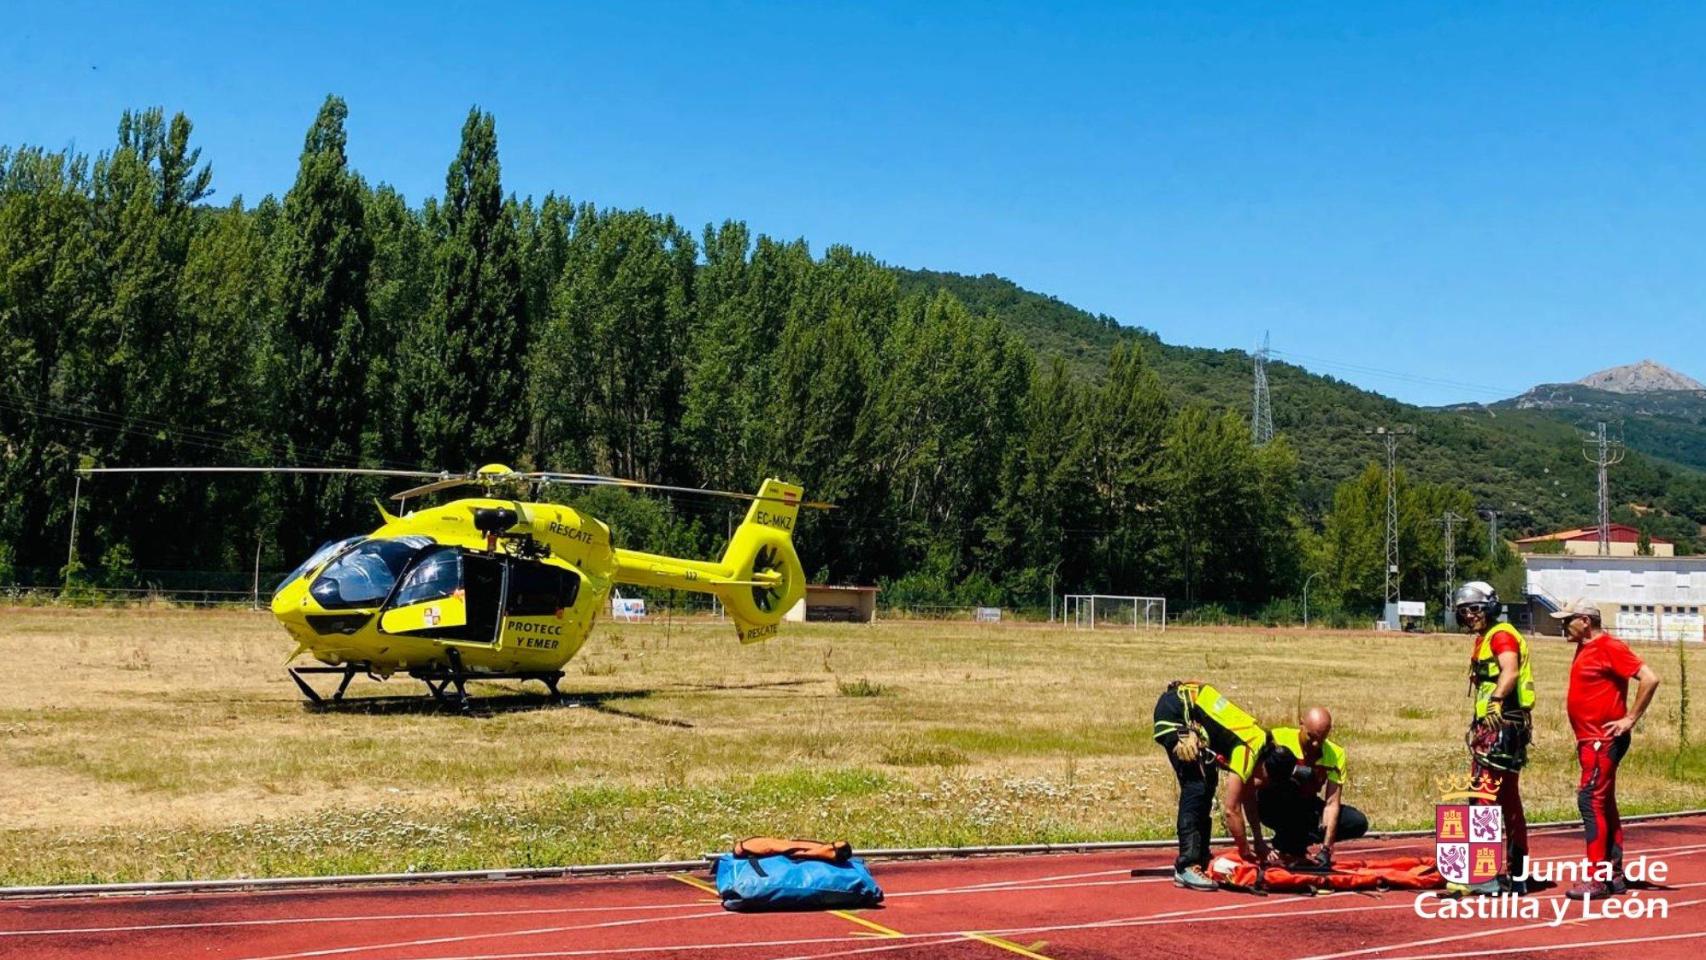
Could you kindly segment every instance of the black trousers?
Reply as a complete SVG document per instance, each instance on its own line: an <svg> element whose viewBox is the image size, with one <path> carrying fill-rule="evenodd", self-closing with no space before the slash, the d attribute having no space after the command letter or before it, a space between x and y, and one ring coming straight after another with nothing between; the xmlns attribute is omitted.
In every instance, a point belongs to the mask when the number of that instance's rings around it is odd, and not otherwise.
<svg viewBox="0 0 1706 960"><path fill-rule="evenodd" d="M1177 819L1177 832L1179 852L1175 865L1177 870L1192 866L1206 867L1209 862L1209 845L1212 834L1212 815L1213 801L1218 781L1218 768L1205 755L1201 761L1187 763L1180 760L1163 744L1180 788Z"/></svg>
<svg viewBox="0 0 1706 960"><path fill-rule="evenodd" d="M1306 854L1310 846L1324 842L1325 831L1322 819L1325 803L1319 796L1305 793L1288 784L1276 784L1258 792L1258 805L1263 825L1273 831L1273 848L1281 853L1299 856ZM1370 827L1366 816L1354 807L1341 803L1334 841L1352 840L1364 836Z"/></svg>

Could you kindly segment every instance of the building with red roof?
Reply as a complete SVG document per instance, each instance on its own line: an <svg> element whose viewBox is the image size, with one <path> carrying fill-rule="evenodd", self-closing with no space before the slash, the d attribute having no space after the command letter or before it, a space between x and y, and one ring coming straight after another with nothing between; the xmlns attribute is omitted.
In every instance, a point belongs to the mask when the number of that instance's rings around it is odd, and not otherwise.
<svg viewBox="0 0 1706 960"><path fill-rule="evenodd" d="M1515 540L1518 551L1524 554L1562 554L1574 556L1591 556L1599 554L1599 531L1597 526L1564 530ZM1609 526L1609 555L1621 557L1637 556L1639 552L1640 531L1631 525L1614 523ZM1674 556L1674 544L1670 541L1654 536L1649 538L1651 556L1664 557ZM1561 548L1552 544L1562 544Z"/></svg>

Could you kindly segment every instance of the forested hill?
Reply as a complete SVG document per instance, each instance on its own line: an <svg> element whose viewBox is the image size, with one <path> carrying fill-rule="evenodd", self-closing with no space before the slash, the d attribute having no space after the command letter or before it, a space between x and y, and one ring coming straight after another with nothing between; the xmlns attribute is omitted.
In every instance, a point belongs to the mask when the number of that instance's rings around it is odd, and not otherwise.
<svg viewBox="0 0 1706 960"><path fill-rule="evenodd" d="M990 273L975 277L954 273L895 267L903 294L931 294L944 289L975 313L995 314L1041 356L1062 356L1076 374L1091 379L1098 379L1106 372L1108 355L1117 342L1135 340L1157 341L1144 329L1121 325L1113 317L1092 314L1056 298L1022 288L1009 280Z"/></svg>
<svg viewBox="0 0 1706 960"><path fill-rule="evenodd" d="M1697 469L1706 470L1706 390L1663 390L1644 392L1615 392L1574 383L1538 385L1521 395L1489 406L1500 413L1521 410L1587 430L1599 421L1609 422L1630 448Z"/></svg>
<svg viewBox="0 0 1706 960"><path fill-rule="evenodd" d="M1577 399L1576 406L1509 401L1488 407L1426 408L1403 403L1288 363L1270 361L1268 373L1276 428L1297 448L1303 466L1301 500L1306 512L1317 517L1329 507L1334 487L1383 455L1383 448L1365 430L1381 424L1406 424L1418 431L1398 443L1399 464L1420 480L1466 487L1481 508L1500 510L1502 528L1514 534L1588 523L1597 507L1594 469L1580 457L1580 427L1595 414L1623 419L1629 445L1638 452L1613 472L1613 499L1625 521L1638 521L1631 504L1659 509L1643 521L1656 534L1690 542L1699 540L1700 524L1706 522L1706 480L1692 468L1706 466L1699 396L1609 394L1578 385L1558 385ZM1100 376L1114 343L1140 342L1176 404L1204 403L1248 416L1252 401L1252 358L1244 351L1205 349L1164 343L1150 331L1089 312L994 275L970 276L925 270L897 269L904 290L944 289L976 311L995 314L1042 356L1062 356L1076 372L1093 379Z"/></svg>
<svg viewBox="0 0 1706 960"><path fill-rule="evenodd" d="M1180 347L998 279L897 270L858 250L754 234L742 221L690 227L665 214L505 192L495 117L470 110L439 197L407 199L348 165L344 102L331 96L307 126L293 183L282 196L214 203L218 157L202 158L189 118L155 109L124 114L114 143L95 153L0 145L0 588L15 579L94 589L138 588L205 571L289 570L323 540L373 529L372 498L396 490L380 480L303 476L110 475L78 481L78 466L282 465L466 470L485 463L613 474L678 486L754 489L764 476L788 477L839 509L803 519L795 536L812 577L883 585L885 602L1046 604L1052 590L1171 596L1183 604L1285 605L1317 573L1313 597L1364 617L1383 595L1386 483L1371 426L1410 424L1399 451L1400 582L1406 597L1446 594L1442 514L1469 516L1455 543L1458 575L1518 577L1506 550L1492 549L1479 509L1498 509L1505 532L1590 521L1594 484L1571 427L1526 411L1417 409L1280 362L1270 368L1277 440L1258 448L1249 434L1250 366L1245 353ZM576 502L610 524L619 545L714 557L727 534L730 509L722 501L641 499L604 489ZM1706 509L1701 475L1634 455L1614 472L1617 501L1650 506L1638 523L1693 549Z"/></svg>

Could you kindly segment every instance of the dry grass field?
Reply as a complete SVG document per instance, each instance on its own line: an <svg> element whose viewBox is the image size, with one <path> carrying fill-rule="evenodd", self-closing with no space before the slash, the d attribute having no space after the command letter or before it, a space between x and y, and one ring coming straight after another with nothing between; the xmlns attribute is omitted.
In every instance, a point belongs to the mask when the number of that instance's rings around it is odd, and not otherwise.
<svg viewBox="0 0 1706 960"><path fill-rule="evenodd" d="M1165 837L1172 832L1174 789L1166 762L1148 738L1149 710L1169 677L1211 678L1268 723L1292 720L1301 703L1331 706L1352 765L1349 796L1381 829L1426 825L1437 780L1463 767L1465 638L1263 630L1081 631L1015 624L788 625L778 641L742 648L723 623L602 624L563 684L576 700L554 706L509 684L478 684L479 708L468 717L426 708L421 684L357 682L344 709L310 713L282 670L289 643L267 614L154 608L86 610L0 607L0 884L532 865L690 857L754 833L846 838L859 847ZM1639 648L1667 681L1619 779L1626 812L1706 806L1706 697L1695 696L1689 719L1693 747L1679 751L1678 650L1672 645ZM1536 673L1542 696L1533 766L1524 776L1531 818L1572 817L1576 770L1561 700L1570 649L1560 641L1536 641ZM1706 650L1688 650L1695 683L1706 678Z"/></svg>

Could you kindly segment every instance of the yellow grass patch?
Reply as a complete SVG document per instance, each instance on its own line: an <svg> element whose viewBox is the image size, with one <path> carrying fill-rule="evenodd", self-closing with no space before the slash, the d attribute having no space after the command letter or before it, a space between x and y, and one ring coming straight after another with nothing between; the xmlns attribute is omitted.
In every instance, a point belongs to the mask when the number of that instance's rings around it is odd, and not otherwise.
<svg viewBox="0 0 1706 960"><path fill-rule="evenodd" d="M1170 677L1210 678L1266 723L1290 722L1301 704L1331 707L1350 761L1349 797L1382 829L1428 824L1436 779L1463 768L1467 643L1463 637L1260 630L1080 631L1019 624L788 625L779 640L744 648L726 623L602 624L562 685L577 698L571 706L518 695L539 685L475 684L482 705L473 718L418 708L425 687L408 680L356 681L349 709L309 713L282 668L291 644L266 614L158 609L0 608L0 658L9 672L0 697L0 882L24 882L447 868L692 857L756 832L846 838L859 847L1162 837L1172 832L1174 783L1148 728L1153 702ZM1679 750L1675 647L1638 648L1667 681L1619 778L1620 801L1627 812L1697 806L1706 784L1706 749ZM1532 819L1573 816L1576 767L1561 700L1570 650L1560 641L1536 640L1537 740L1523 783ZM1689 728L1706 740L1706 709L1696 695ZM1706 676L1706 653L1689 650L1692 676Z"/></svg>

